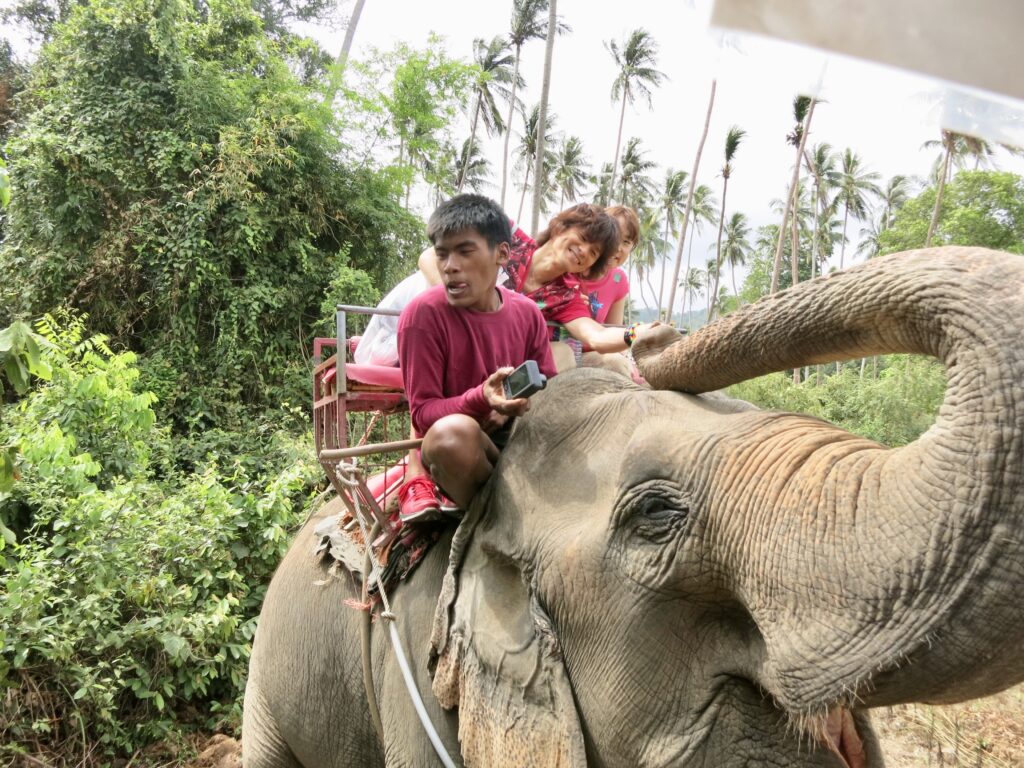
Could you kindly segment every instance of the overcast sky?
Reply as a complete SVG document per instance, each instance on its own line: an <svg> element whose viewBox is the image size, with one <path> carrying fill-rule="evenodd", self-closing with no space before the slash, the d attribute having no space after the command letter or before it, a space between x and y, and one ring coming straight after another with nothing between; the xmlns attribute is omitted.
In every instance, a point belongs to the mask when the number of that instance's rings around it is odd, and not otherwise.
<svg viewBox="0 0 1024 768"><path fill-rule="evenodd" d="M734 124L748 132L737 154L729 188L727 214L742 210L755 227L777 221L769 202L786 194L794 152L784 139L792 127L792 99L797 92L810 93L820 85L823 102L815 110L809 143L827 142L837 149L854 148L869 169L881 173L883 183L896 173L925 177L939 152L921 145L939 136L940 84L903 72L755 38L730 36L723 47L721 35L710 28L711 0L633 0L613 3L602 0L558 0L559 15L573 30L555 40L550 104L559 134L580 136L592 166L613 159L619 111L609 92L617 71L605 41L622 41L637 27L650 31L658 43L658 67L668 78L653 94L651 106L639 101L627 109L623 137L639 137L658 168L655 178L661 186L666 168L690 170L704 121L711 80L717 78L717 96L698 179L720 193L725 133ZM471 59L473 38L507 34L512 0L446 0L435 4L419 0L367 0L357 28L352 56L360 58L370 45L387 50L400 40L423 48L431 31L443 35L449 55ZM539 99L544 53L543 41L533 41L524 48L522 72L528 84L524 102L530 107ZM716 232L705 231L695 244L694 261L706 258ZM500 173L501 144L497 139L485 145L497 177ZM999 157L1000 166L1020 172L1021 162ZM516 216L518 190L505 201L510 215ZM856 241L861 224L851 221L847 236ZM468 120L454 132L459 142L468 134ZM339 30L327 46L336 52L343 34ZM521 120L515 120L513 146L520 136ZM846 247L848 263L856 242ZM529 220L529 196L522 218ZM500 188L485 190L497 198Z"/></svg>
<svg viewBox="0 0 1024 768"><path fill-rule="evenodd" d="M816 107L808 144L827 142L840 151L848 146L858 152L867 168L881 173L882 184L895 174L925 177L939 152L921 145L939 136L942 84L895 70L749 36L723 35L709 27L713 0L558 0L559 15L573 30L555 39L550 107L556 115L556 134L580 136L592 169L614 157L619 108L609 95L616 68L605 43L613 39L622 43L633 29L646 28L658 42L658 67L668 78L653 94L650 108L644 100L627 107L622 141L638 136L658 167L653 177L660 188L667 168L690 170L703 125L712 77L717 79L717 96L697 182L710 185L720 199L724 136L733 124L747 132L736 156L729 187L727 215L740 210L747 215L753 232L758 226L779 221L769 203L786 195L795 151L784 140L793 127L792 100L797 93L817 93L825 101ZM351 54L355 60L365 56L371 46L387 50L400 41L425 48L431 31L442 35L448 55L472 61L473 39L508 34L512 0L366 0ZM544 41L532 41L524 47L521 71L528 85L523 100L529 109L540 98ZM500 195L501 139L484 143L498 185L484 191L496 198ZM716 234L710 226L697 238L693 252L695 265L703 263ZM340 49L343 30L318 29L313 32L333 54ZM519 205L518 175L513 176L505 207L514 218ZM855 249L861 223L850 221L847 263ZM1024 173L1024 161L998 156L1001 168ZM470 131L467 117L452 132L460 144ZM522 120L514 119L513 147L521 136ZM351 11L351 1L339 10L343 20ZM528 196L522 219L529 221ZM423 203L417 213L430 214Z"/></svg>

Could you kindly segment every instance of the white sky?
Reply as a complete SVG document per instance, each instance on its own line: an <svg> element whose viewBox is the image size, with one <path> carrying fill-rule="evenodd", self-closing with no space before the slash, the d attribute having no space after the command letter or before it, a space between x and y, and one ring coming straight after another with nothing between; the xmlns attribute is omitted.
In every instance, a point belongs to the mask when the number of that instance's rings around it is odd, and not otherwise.
<svg viewBox="0 0 1024 768"><path fill-rule="evenodd" d="M559 134L580 136L593 169L613 159L619 111L609 92L617 70L604 41L622 41L639 26L651 32L659 44L658 67L668 78L654 93L650 110L644 101L627 108L622 141L637 135L659 169L653 175L660 187L667 168L690 170L704 121L711 79L718 77L716 101L697 182L710 185L720 198L725 133L734 123L748 132L736 156L729 187L727 215L740 210L749 217L752 233L760 225L778 222L769 201L784 197L791 176L794 151L784 138L792 128L792 100L798 91L809 93L821 82L820 97L827 101L816 106L808 144L827 142L839 151L849 146L859 153L867 168L881 173L881 185L896 173L926 177L938 152L921 145L939 135L940 83L894 70L765 40L730 38L735 45L720 46L720 35L708 30L712 0L636 0L613 3L602 0L558 0L559 15L573 30L555 40L550 106L556 115ZM473 39L507 33L512 0L445 0L439 4L413 0L367 0L356 32L352 58L362 57L369 45L388 50L399 40L423 48L431 30L445 37L448 54L471 61ZM521 70L528 86L523 100L529 108L539 99L544 55L543 40L525 45ZM485 191L497 198L500 192L501 142L497 139L485 144L498 186ZM709 226L697 240L693 251L695 266L705 260L716 235ZM845 262L851 262L861 224L851 221ZM511 217L516 215L520 192L514 189L505 202ZM1020 172L1022 163L1001 155L1000 167ZM469 134L468 118L453 131L459 142ZM338 30L326 44L333 51L339 50L342 33ZM515 119L514 147L522 121ZM522 218L529 220L529 197Z"/></svg>
<svg viewBox="0 0 1024 768"><path fill-rule="evenodd" d="M711 79L718 78L716 102L697 180L720 195L725 132L735 124L747 133L736 155L729 187L727 216L739 210L747 215L753 234L758 226L779 221L769 202L785 197L791 175L794 150L784 139L793 126L792 101L797 92L812 93L821 85L808 145L827 141L836 150L852 147L868 169L881 173L881 184L897 173L925 178L939 151L921 145L938 137L943 83L899 71L771 41L730 36L730 45L720 45L721 35L709 29L712 0L635 0L613 3L606 0L558 0L559 15L573 30L555 40L550 108L555 114L557 135L580 136L592 169L613 159L620 106L609 95L616 68L604 42L614 39L622 43L632 30L643 27L658 41L658 67L668 78L653 94L650 109L644 100L627 107L622 141L639 136L649 158L659 166L652 175L660 188L667 168L690 171L704 121ZM422 49L433 31L443 36L448 54L471 62L474 38L507 34L512 0L366 0L351 55L354 60L366 55L370 45L388 51L400 40ZM545 44L538 39L524 46L521 72L528 85L522 99L529 109L539 100ZM497 185L482 191L496 198L500 195L501 138L483 141ZM705 261L718 232L708 226L696 239L693 254L695 267ZM313 31L331 53L339 51L344 30L318 29ZM514 217L519 205L518 175L512 175L505 209ZM849 222L846 263L853 261L861 222ZM999 154L998 167L1024 174L1024 161ZM460 143L469 133L469 118L453 127L453 138ZM521 117L513 120L513 148L520 138ZM351 10L351 0L343 0L339 15L346 20ZM527 197L522 218L528 222L531 199ZM425 218L429 213L423 201L416 210ZM634 301L642 301L634 285Z"/></svg>

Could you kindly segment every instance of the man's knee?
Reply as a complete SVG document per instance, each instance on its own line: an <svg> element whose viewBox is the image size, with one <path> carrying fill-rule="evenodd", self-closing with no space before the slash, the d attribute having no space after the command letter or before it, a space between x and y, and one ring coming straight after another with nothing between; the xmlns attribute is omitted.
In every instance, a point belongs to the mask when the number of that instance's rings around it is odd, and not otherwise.
<svg viewBox="0 0 1024 768"><path fill-rule="evenodd" d="M473 463L482 449L480 438L482 431L478 423L472 418L463 414L454 414L441 418L431 426L424 437L422 452L425 463L430 466L438 465L446 469Z"/></svg>

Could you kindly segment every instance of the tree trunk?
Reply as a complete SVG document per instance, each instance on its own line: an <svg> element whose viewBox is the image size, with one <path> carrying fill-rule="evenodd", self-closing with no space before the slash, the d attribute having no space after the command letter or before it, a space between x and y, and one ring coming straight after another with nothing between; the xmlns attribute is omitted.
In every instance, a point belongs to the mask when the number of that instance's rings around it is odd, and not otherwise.
<svg viewBox="0 0 1024 768"><path fill-rule="evenodd" d="M328 89L325 94L324 104L331 105L341 84L355 33L361 13L365 4L365 0L356 0L347 27L341 50L334 64L329 82Z"/></svg>
<svg viewBox="0 0 1024 768"><path fill-rule="evenodd" d="M520 202L516 219L516 224L521 227L521 220L525 199L531 167L527 165L524 177L523 188Z"/></svg>
<svg viewBox="0 0 1024 768"><path fill-rule="evenodd" d="M791 224L791 261L792 283L795 287L799 282L799 237L797 221L797 216L799 203L798 199L799 185L793 189L792 214L790 218ZM800 384L800 367L794 367L792 374L792 381L794 385Z"/></svg>
<svg viewBox="0 0 1024 768"><path fill-rule="evenodd" d="M667 261L666 255L663 255L662 259L660 284L658 294L657 314L656 319L660 320L662 316L663 306L664 291ZM669 227L669 217L666 209L666 218L665 222L663 242L667 245L668 241Z"/></svg>
<svg viewBox="0 0 1024 768"><path fill-rule="evenodd" d="M697 150L691 175L683 224L676 252L676 257L668 304L670 314L674 302L682 259L682 255L689 217L692 206L697 174L699 167L702 152L707 135L714 102L717 80L712 80L709 99L703 132Z"/></svg>
<svg viewBox="0 0 1024 768"><path fill-rule="evenodd" d="M625 87L623 91L620 112L620 118L617 137L615 153L611 177L609 181L608 191L609 195L609 203L614 202L612 198L620 151L622 134L624 122L624 114L626 103Z"/></svg>
<svg viewBox="0 0 1024 768"><path fill-rule="evenodd" d="M544 167L546 120L550 88L554 40L557 29L557 16L556 12L557 0L549 0L549 14L541 97L537 130L535 167L534 176L535 180L531 221L531 234L535 239L538 234L541 204L543 195L542 182L545 178Z"/></svg>
<svg viewBox="0 0 1024 768"><path fill-rule="evenodd" d="M718 307L718 290L722 260L721 257L721 244L723 231L728 180L728 176L724 176L723 183L723 193L721 205L720 218L716 247L716 265L713 298L709 311L708 321L711 322L713 309Z"/></svg>
<svg viewBox="0 0 1024 768"><path fill-rule="evenodd" d="M937 185L936 198L925 242L923 247L930 247L933 236L937 227L944 190L946 175L949 169L951 156L951 146L947 146L943 169Z"/></svg>
<svg viewBox="0 0 1024 768"><path fill-rule="evenodd" d="M464 185L469 163L471 158L476 130L481 107L482 97L478 91L477 97L477 101L469 139L467 147L467 152L462 167L456 192L461 193Z"/></svg>
<svg viewBox="0 0 1024 768"><path fill-rule="evenodd" d="M774 258L773 269L770 291L774 295L778 290L779 275L781 268L781 256L786 228L786 223L790 212L789 205L795 194L795 190L798 184L800 172L800 165L813 113L816 103L816 99L812 98L810 102L798 148L797 149L796 161L781 225Z"/></svg>
<svg viewBox="0 0 1024 768"><path fill-rule="evenodd" d="M842 270L844 267L844 258L846 243L846 235L848 219L849 206L848 201L844 207L844 217L841 252L839 269Z"/></svg>
<svg viewBox="0 0 1024 768"><path fill-rule="evenodd" d="M502 171L501 194L500 200L502 209L505 209L505 204L508 175L508 168L509 146L512 130L512 120L515 112L516 96L516 87L519 77L518 73L520 61L521 46L517 45L515 49L515 54L511 96L508 116L506 124L506 132L504 141ZM517 216L517 225L520 219Z"/></svg>

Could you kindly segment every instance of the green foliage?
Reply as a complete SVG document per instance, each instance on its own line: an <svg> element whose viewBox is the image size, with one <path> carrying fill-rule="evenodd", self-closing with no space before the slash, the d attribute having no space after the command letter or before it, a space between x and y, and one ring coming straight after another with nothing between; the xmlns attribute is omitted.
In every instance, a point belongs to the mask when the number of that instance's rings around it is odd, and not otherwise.
<svg viewBox="0 0 1024 768"><path fill-rule="evenodd" d="M242 0L216 0L202 17L184 0L97 0L74 10L43 49L24 99L26 119L9 143L11 181L17 192L8 210L7 237L0 250L0 304L13 314L39 314L65 302L89 313L99 332L152 358L163 405L187 429L246 423L238 404L274 408L294 392L301 373L301 349L313 335L325 289L341 268L361 270L379 285L394 277L420 249L419 224L398 206L401 187L389 173L343 166L332 113L291 73L280 44L265 38L258 18Z"/></svg>
<svg viewBox="0 0 1024 768"><path fill-rule="evenodd" d="M979 246L1024 254L1024 178L1008 172L986 171L960 171L945 188L934 245L964 245ZM903 206L896 215L892 226L879 235L880 253L889 253L923 247L934 205L936 190L930 187Z"/></svg>
<svg viewBox="0 0 1024 768"><path fill-rule="evenodd" d="M6 208L9 204L11 195L9 175L7 171L6 163L0 158L0 208Z"/></svg>
<svg viewBox="0 0 1024 768"><path fill-rule="evenodd" d="M729 389L729 395L746 400L766 409L806 413L824 419L852 432L892 447L903 445L916 439L933 423L945 391L946 380L941 364L932 359L918 356L894 355L880 360L882 368L875 379L871 377L869 362L866 376L861 378L856 367L843 367L838 374L824 377L816 384L814 378L794 386L788 373L776 373L736 385Z"/></svg>
<svg viewBox="0 0 1024 768"><path fill-rule="evenodd" d="M0 703L0 730L8 737L0 754L44 743L56 754L84 754L94 745L101 765L136 751L206 711L197 724L211 727L218 714L236 717L257 615L270 575L282 556L319 469L310 459L306 434L299 441L279 435L256 436L252 442L223 443L221 454L208 449L192 473L177 471L167 431L154 423L150 394L137 392L138 375L132 353L113 354L99 338L86 336L81 319L65 318L65 326L47 318L40 327L51 343L42 353L54 372L51 380L16 403L2 406L0 445L17 444L17 476L0 495L0 517L16 510L25 523L20 542L8 547L0 578L0 683L10 688ZM251 446L260 450L255 459L247 455Z"/></svg>
<svg viewBox="0 0 1024 768"><path fill-rule="evenodd" d="M436 169L444 167L444 155L453 141L451 128L460 109L464 108L480 74L480 67L451 59L444 51L441 38L431 35L426 49L421 51L400 43L393 51L383 52L375 49L367 61L349 63L346 79L352 83L343 92L346 102L346 112L343 135L350 144L358 147L359 137L371 137L371 142L361 142L372 148L380 137L396 145L397 156L389 171L391 177L408 189L419 174L430 184L437 184Z"/></svg>
<svg viewBox="0 0 1024 768"><path fill-rule="evenodd" d="M0 331L0 374L6 376L7 381L17 394L23 394L28 391L31 376L46 379L50 377L50 369L43 359L43 351L47 344L46 339L32 331L30 326L23 321L16 320L9 326ZM0 378L0 402L3 402L3 380Z"/></svg>

